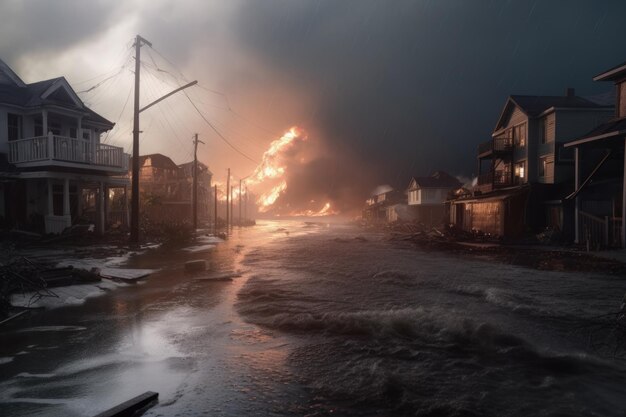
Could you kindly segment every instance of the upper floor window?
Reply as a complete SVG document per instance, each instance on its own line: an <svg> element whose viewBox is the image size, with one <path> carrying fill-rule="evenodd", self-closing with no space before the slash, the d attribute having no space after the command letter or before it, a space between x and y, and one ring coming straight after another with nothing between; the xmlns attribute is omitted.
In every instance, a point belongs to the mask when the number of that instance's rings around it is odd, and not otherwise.
<svg viewBox="0 0 626 417"><path fill-rule="evenodd" d="M523 147L526 146L526 124L524 123L522 124L514 127L513 130L513 136L515 145L519 147Z"/></svg>
<svg viewBox="0 0 626 417"><path fill-rule="evenodd" d="M21 139L22 135L22 116L14 114L8 113L7 116L8 138L9 141Z"/></svg>
<svg viewBox="0 0 626 417"><path fill-rule="evenodd" d="M516 165L515 166L515 177L520 178L518 179L523 179L526 177L525 166L525 161L514 164Z"/></svg>
<svg viewBox="0 0 626 417"><path fill-rule="evenodd" d="M547 127L546 118L541 118L539 121L539 127L540 143L543 144L547 143Z"/></svg>

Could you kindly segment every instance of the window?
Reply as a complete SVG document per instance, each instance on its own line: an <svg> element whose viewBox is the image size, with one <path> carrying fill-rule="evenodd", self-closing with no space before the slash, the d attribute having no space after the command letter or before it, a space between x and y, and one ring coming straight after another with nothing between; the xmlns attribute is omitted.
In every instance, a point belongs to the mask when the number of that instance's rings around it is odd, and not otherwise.
<svg viewBox="0 0 626 417"><path fill-rule="evenodd" d="M91 131L89 130L83 130L83 131L82 135L84 140L90 140L91 138Z"/></svg>
<svg viewBox="0 0 626 417"><path fill-rule="evenodd" d="M513 136L515 145L519 147L525 147L526 145L526 124L524 123L522 124L514 127L513 130Z"/></svg>
<svg viewBox="0 0 626 417"><path fill-rule="evenodd" d="M22 117L19 115L8 113L7 116L8 138L9 141L21 139L22 135Z"/></svg>
<svg viewBox="0 0 626 417"><path fill-rule="evenodd" d="M34 120L34 135L37 137L43 136L44 135L43 128L42 120L40 118Z"/></svg>
<svg viewBox="0 0 626 417"><path fill-rule="evenodd" d="M515 177L516 177L520 179L524 179L525 177L525 162L515 163Z"/></svg>
<svg viewBox="0 0 626 417"><path fill-rule="evenodd" d="M539 131L540 137L540 143L543 144L547 143L547 126L546 119L542 117L539 121L539 125L540 133Z"/></svg>
<svg viewBox="0 0 626 417"><path fill-rule="evenodd" d="M74 127L70 127L69 130L69 137L72 138L76 138L77 136L77 129Z"/></svg>
<svg viewBox="0 0 626 417"><path fill-rule="evenodd" d="M546 175L547 169L546 168L547 163L547 159L544 157L542 158L540 158L539 163L538 169L538 173L539 177L545 177Z"/></svg>

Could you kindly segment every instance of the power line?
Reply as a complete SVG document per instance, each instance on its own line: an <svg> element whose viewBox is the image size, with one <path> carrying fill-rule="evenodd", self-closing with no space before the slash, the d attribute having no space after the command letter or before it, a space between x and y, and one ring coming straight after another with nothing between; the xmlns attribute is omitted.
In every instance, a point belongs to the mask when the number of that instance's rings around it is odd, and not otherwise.
<svg viewBox="0 0 626 417"><path fill-rule="evenodd" d="M224 137L221 133L205 116L191 99L185 90L185 95L194 108L202 118L220 138L234 150L241 155L252 162L257 164L260 163L249 156L232 144L229 140Z"/></svg>

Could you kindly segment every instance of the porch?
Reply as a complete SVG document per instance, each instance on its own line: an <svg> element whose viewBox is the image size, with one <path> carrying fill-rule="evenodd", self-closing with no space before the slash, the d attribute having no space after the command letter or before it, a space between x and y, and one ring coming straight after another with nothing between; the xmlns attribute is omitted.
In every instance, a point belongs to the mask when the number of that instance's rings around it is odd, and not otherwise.
<svg viewBox="0 0 626 417"><path fill-rule="evenodd" d="M88 168L105 170L112 169L117 171L124 172L128 170L129 155L123 152L123 148L82 139L56 135L49 133L48 135L9 141L9 148L8 159L10 163L23 167L52 165L73 166L68 164L77 164Z"/></svg>
<svg viewBox="0 0 626 417"><path fill-rule="evenodd" d="M5 204L4 215L9 221L8 226L22 230L27 230L49 234L59 234L64 232L67 228L77 224L95 224L95 233L102 234L114 224L127 227L129 223L128 202L128 178L52 172L22 172L4 184Z"/></svg>

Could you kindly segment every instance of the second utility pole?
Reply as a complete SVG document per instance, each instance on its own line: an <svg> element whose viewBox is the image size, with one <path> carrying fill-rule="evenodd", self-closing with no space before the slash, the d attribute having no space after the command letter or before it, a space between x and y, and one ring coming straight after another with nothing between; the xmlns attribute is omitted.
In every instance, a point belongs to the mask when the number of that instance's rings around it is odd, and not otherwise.
<svg viewBox="0 0 626 417"><path fill-rule="evenodd" d="M228 168L227 180L226 189L226 228L228 232L229 224L229 215L232 215L229 210L230 204L230 168Z"/></svg>
<svg viewBox="0 0 626 417"><path fill-rule="evenodd" d="M193 181L192 202L193 206L192 211L193 225L194 233L197 228L197 209L198 203L197 198L198 178L197 180L198 172L197 149L198 143L205 143L198 140L198 134L196 133L194 137L194 150L193 173Z"/></svg>

